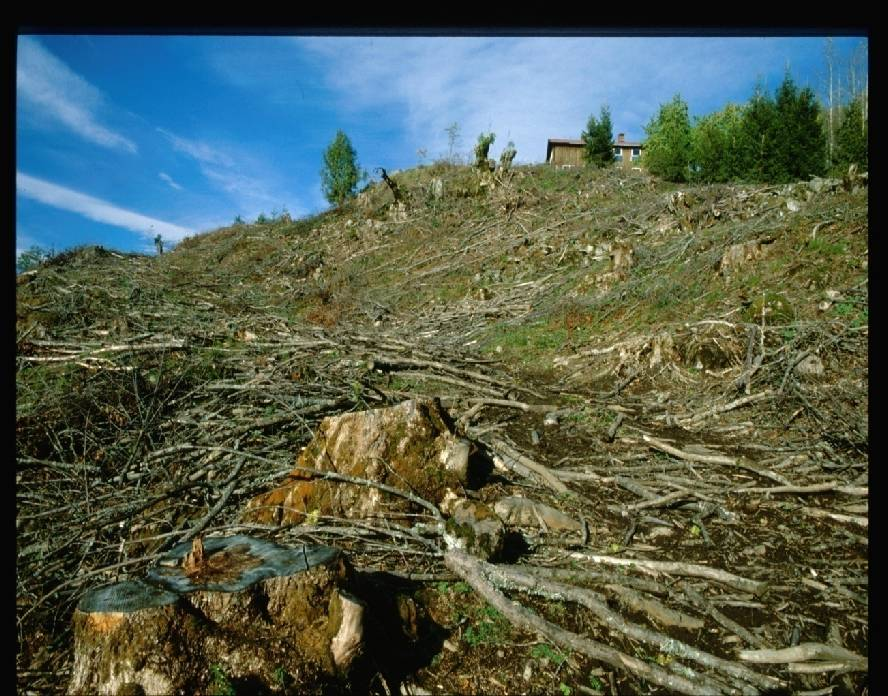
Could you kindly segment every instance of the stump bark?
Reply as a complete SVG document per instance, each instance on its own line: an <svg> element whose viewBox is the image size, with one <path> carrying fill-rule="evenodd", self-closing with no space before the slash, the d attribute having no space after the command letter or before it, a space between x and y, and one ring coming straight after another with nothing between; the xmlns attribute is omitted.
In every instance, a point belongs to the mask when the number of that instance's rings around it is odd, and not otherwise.
<svg viewBox="0 0 888 696"><path fill-rule="evenodd" d="M202 693L225 690L224 681L234 690L279 690L286 685L295 686L301 694L345 684L351 668L363 647L364 603L347 591L352 569L343 553L335 548L309 545L289 548L247 536L207 538L177 546L144 577L91 590L81 600L74 614L75 660L68 694L171 693Z"/></svg>

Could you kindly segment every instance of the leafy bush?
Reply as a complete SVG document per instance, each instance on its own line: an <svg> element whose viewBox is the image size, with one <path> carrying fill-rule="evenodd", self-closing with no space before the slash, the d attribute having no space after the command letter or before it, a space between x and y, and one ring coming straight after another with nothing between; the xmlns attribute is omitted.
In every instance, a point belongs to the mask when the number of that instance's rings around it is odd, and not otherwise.
<svg viewBox="0 0 888 696"><path fill-rule="evenodd" d="M495 140L495 134L491 132L486 134L482 133L478 136L478 141L474 149L475 159L475 166L480 169L485 170L489 169L488 158L489 149Z"/></svg>
<svg viewBox="0 0 888 696"><path fill-rule="evenodd" d="M500 156L500 167L504 172L509 170L516 155L517 151L513 142L509 141L506 148L502 152Z"/></svg>
<svg viewBox="0 0 888 696"><path fill-rule="evenodd" d="M53 258L55 254L53 250L48 250L37 245L32 245L30 248L22 252L18 257L16 261L16 269L19 274L35 268L41 264Z"/></svg>

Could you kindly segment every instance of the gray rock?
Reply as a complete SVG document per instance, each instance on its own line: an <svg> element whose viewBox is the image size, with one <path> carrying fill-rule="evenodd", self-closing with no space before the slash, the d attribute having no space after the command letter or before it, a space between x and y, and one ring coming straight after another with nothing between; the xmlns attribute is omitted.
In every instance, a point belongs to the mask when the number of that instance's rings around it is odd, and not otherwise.
<svg viewBox="0 0 888 696"><path fill-rule="evenodd" d="M809 355L795 366L795 371L798 376L803 377L818 377L823 375L825 370L824 366L821 360L817 355Z"/></svg>
<svg viewBox="0 0 888 696"><path fill-rule="evenodd" d="M503 523L486 504L462 498L452 503L451 507L452 515L447 521L445 529L445 539L449 546L465 550L485 560L495 559L502 551L504 542L505 530Z"/></svg>
<svg viewBox="0 0 888 696"><path fill-rule="evenodd" d="M582 524L577 520L548 505L522 497L512 496L499 500L494 506L495 513L508 525L532 527L538 527L550 531L577 531L582 530Z"/></svg>

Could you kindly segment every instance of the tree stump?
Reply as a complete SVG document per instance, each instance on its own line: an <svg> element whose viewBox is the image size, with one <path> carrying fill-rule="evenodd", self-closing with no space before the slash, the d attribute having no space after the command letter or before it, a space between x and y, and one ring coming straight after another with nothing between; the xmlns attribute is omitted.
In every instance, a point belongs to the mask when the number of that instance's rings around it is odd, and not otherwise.
<svg viewBox="0 0 888 696"><path fill-rule="evenodd" d="M142 578L94 589L83 597L74 614L75 659L69 694L150 694L276 691L291 687L302 693L343 685L363 645L364 604L346 590L352 570L342 552L335 548L309 545L290 548L246 536L208 538L178 545Z"/></svg>

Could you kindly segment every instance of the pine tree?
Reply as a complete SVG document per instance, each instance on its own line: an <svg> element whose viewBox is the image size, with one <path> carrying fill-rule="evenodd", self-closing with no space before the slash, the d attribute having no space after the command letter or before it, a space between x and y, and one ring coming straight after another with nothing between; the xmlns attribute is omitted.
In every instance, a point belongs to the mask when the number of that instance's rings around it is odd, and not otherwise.
<svg viewBox="0 0 888 696"><path fill-rule="evenodd" d="M585 161L589 165L599 167L606 166L614 161L612 124L609 106L605 105L600 108L600 120L596 119L594 115L590 115L586 129L581 136L585 144L583 156Z"/></svg>
<svg viewBox="0 0 888 696"><path fill-rule="evenodd" d="M359 181L361 177L357 163L356 152L347 136L343 131L339 130L334 139L324 154L324 167L321 171L322 189L327 200L332 204L340 206L349 198L354 196Z"/></svg>
<svg viewBox="0 0 888 696"><path fill-rule="evenodd" d="M647 136L643 158L644 164L650 172L670 181L683 182L688 180L691 148L691 127L688 112L688 105L677 93L672 101L661 106L658 115L649 122L645 129Z"/></svg>
<svg viewBox="0 0 888 696"><path fill-rule="evenodd" d="M863 100L861 96L849 103L836 136L835 169L840 174L845 172L850 164L856 163L861 171L868 169L868 124L863 115Z"/></svg>

